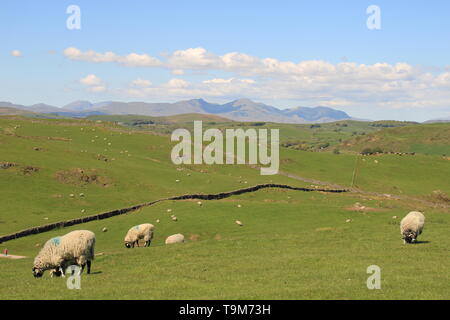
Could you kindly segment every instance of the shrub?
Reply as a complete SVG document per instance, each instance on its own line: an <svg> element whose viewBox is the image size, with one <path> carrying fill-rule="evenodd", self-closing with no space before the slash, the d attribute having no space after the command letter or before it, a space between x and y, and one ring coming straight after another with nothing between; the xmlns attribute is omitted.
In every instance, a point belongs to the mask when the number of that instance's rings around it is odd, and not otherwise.
<svg viewBox="0 0 450 320"><path fill-rule="evenodd" d="M364 155L372 155L378 153L383 153L382 149L380 147L376 147L372 149L370 148L366 148L361 151L361 154Z"/></svg>
<svg viewBox="0 0 450 320"><path fill-rule="evenodd" d="M383 153L382 149L380 147L376 147L371 151L374 153Z"/></svg>

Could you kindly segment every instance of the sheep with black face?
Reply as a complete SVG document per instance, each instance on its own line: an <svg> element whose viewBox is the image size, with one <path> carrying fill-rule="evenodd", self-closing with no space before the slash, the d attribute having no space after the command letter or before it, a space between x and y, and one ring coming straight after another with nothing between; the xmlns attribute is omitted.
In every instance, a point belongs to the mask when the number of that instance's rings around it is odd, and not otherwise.
<svg viewBox="0 0 450 320"><path fill-rule="evenodd" d="M416 242L417 238L422 232L424 227L425 217L421 212L416 211L412 211L401 220L400 226L400 230L404 243L412 243Z"/></svg>
<svg viewBox="0 0 450 320"><path fill-rule="evenodd" d="M130 228L126 235L124 239L126 248L134 248L135 244L139 247L139 240L142 240L141 239L145 241L144 247L149 246L150 246L151 242L153 238L154 230L155 229L154 225L146 223L147 224L141 224Z"/></svg>
<svg viewBox="0 0 450 320"><path fill-rule="evenodd" d="M81 274L87 264L87 273L90 274L91 263L94 259L94 251L96 239L93 232L86 230L76 230L78 231L73 231L63 236L53 238L47 241L34 260L32 271L35 278L41 277L46 270L51 270L50 272L51 276L55 275L57 276L61 275L64 276L64 271L67 266L74 264L81 266L80 273Z"/></svg>

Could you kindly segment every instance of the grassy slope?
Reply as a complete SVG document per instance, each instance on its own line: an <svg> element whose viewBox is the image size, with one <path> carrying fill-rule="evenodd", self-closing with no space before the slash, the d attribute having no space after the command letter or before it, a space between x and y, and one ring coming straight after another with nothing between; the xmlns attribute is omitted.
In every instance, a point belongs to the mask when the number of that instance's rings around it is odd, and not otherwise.
<svg viewBox="0 0 450 320"><path fill-rule="evenodd" d="M450 160L437 156L427 156L423 155L407 156L390 155L370 156L362 156L351 154L341 154L337 155L323 152L305 152L286 149L281 149L281 170L299 175L303 177L317 179L340 184L344 186L351 186L354 168L358 168L355 185L363 190L384 193L402 194L418 196L430 195L434 190L441 190L447 192L450 188L450 180L442 177L450 176Z"/></svg>
<svg viewBox="0 0 450 320"><path fill-rule="evenodd" d="M213 166L201 165L181 167L182 171L177 170L177 166L173 165L170 158L171 144L169 137L138 133L134 133L104 124L79 120L28 120L16 118L0 119L0 141L1 155L0 162L13 162L19 166L7 169L0 169L0 188L5 200L2 204L3 213L0 218L0 234L16 231L24 228L107 211L170 196L184 194L188 192L220 192L270 181L285 182L290 179L278 176L259 176L259 172L242 165L238 166ZM104 187L97 184L69 184L59 182L56 178L56 172L72 170L76 168L95 170L95 174L108 180L108 186ZM40 171L30 174L23 174L22 169L27 166L37 167ZM109 161L98 160L98 155L106 157ZM86 197L79 197L79 193L84 193ZM41 150L34 151L35 146ZM70 194L76 195L71 199Z"/></svg>
<svg viewBox="0 0 450 320"><path fill-rule="evenodd" d="M204 201L200 208L195 201L165 202L126 215L11 241L0 245L0 251L7 247L11 253L29 257L22 260L0 259L0 299L116 299L123 298L146 299L213 299L217 298L280 299L449 299L448 257L450 216L448 211L424 207L427 223L420 244L405 247L400 239L397 217L417 208L419 204L351 194L332 194L310 193L281 190L264 190L254 193L217 201ZM112 125L78 120L25 120L18 118L1 118L0 123L1 162L9 161L41 168L37 173L23 175L20 168L0 169L0 189L6 200L2 202L0 233L13 232L19 228L80 216L82 207L90 214L170 195L198 191L202 192L221 191L272 180L299 185L303 183L280 176L263 177L256 171L243 166L192 166L179 172L169 159L170 147L167 137L128 132ZM358 186L371 190L390 192L392 184L405 194L422 195L437 189L448 190L448 160L430 156L401 157L381 156L362 160ZM97 256L93 266L93 275L82 277L82 291L67 290L63 279L45 277L37 280L31 277L32 260L39 250L36 244L41 244L51 237L82 228L94 231L97 236ZM281 170L304 176L349 185L355 157L348 154L312 153L283 148ZM97 169L99 174L111 179L112 185L106 188L95 185L69 185L58 182L54 177L56 171L81 167ZM150 248L125 249L122 240L129 227L145 221L156 225L156 237ZM366 285L366 268L374 263L382 268L382 290L367 290ZM181 245L163 246L165 236L179 232L194 240ZM357 201L378 211L360 212L347 210ZM95 159L98 153L117 160L105 162ZM85 198L71 199L68 194L86 193ZM70 138L72 141L48 140L48 136ZM170 221L169 207L178 218L177 222ZM245 223L243 228L233 222L238 219ZM42 151L33 151L34 146L42 147ZM119 152L128 150L131 157ZM108 232L100 232L106 225Z"/></svg>
<svg viewBox="0 0 450 320"><path fill-rule="evenodd" d="M126 126L136 129L148 131L160 134L170 134L174 130L181 127L192 130L193 126L193 120L202 120L204 129L211 128L223 129L227 128L258 129L280 129L280 135L281 143L294 149L307 150L318 150L328 144L332 148L339 145L341 142L356 136L368 134L382 129L381 125L398 126L412 126L416 123L392 121L380 121L374 122L352 121L348 120L322 124L313 126L310 124L284 124L265 122L238 122L211 115L193 114L180 115L164 117L156 117L133 115L119 115L111 116L105 115L88 117L89 119L119 122ZM149 121L155 122L151 124L145 123Z"/></svg>
<svg viewBox="0 0 450 320"><path fill-rule="evenodd" d="M0 114L1 116L8 115L34 115L34 113L29 111L14 108L6 107L0 107Z"/></svg>
<svg viewBox="0 0 450 320"><path fill-rule="evenodd" d="M436 123L434 124L428 124L402 127L392 128L374 132L368 135L357 137L343 143L340 147L347 150L357 151L359 152L368 147L370 148L379 147L386 152L415 152L425 154L435 155L450 154L450 123Z"/></svg>
<svg viewBox="0 0 450 320"><path fill-rule="evenodd" d="M215 299L392 299L449 299L447 265L449 240L447 235L450 215L435 211L427 211L427 227L421 239L425 242L412 246L404 246L400 240L397 220L392 219L392 215L402 216L408 208L407 204L392 202L363 201L367 205L380 206L383 211L363 213L348 211L344 208L353 204L356 199L348 195L327 195L285 191L266 191L227 200L205 202L201 208L193 201L159 204L136 213L87 224L82 227L95 231L98 241L97 252L104 253L94 261L92 275L83 277L80 291L67 290L63 279L45 277L37 280L32 278L30 269L32 258L37 252L36 243L42 243L50 237L70 231L76 227L29 237L8 243L10 251L26 255L31 258L15 261L2 259L0 297L15 299L31 298L46 299ZM156 237L150 248L125 249L121 240L129 227L142 221L156 224ZM366 289L367 267L374 264L380 266L382 271L382 290L370 290ZM196 239L180 245L166 246L162 244L167 235L180 232L189 237L195 235ZM171 222L167 208L178 216L178 222ZM243 221L244 227L239 227L234 222L235 218ZM109 229L105 234L99 230L105 226ZM353 222L345 223L350 218Z"/></svg>

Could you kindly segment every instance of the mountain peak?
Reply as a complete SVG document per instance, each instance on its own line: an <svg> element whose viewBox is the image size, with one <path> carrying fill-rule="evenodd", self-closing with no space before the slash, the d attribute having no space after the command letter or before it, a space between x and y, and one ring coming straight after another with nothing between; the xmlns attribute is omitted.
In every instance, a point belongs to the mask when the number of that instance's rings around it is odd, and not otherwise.
<svg viewBox="0 0 450 320"><path fill-rule="evenodd" d="M93 104L89 101L82 100L78 100L64 106L63 108L65 109L77 111L83 111L89 109L93 107Z"/></svg>
<svg viewBox="0 0 450 320"><path fill-rule="evenodd" d="M287 109L283 110L283 113L288 116L297 116L304 119L308 121L320 121L332 119L333 120L342 120L352 118L348 114L342 111L334 109L329 107L318 106L316 107L296 107L291 109Z"/></svg>
<svg viewBox="0 0 450 320"><path fill-rule="evenodd" d="M238 99L231 102L231 104L235 106L251 104L256 104L255 102L247 98L240 98L242 99Z"/></svg>
<svg viewBox="0 0 450 320"><path fill-rule="evenodd" d="M342 111L327 107L299 107L282 110L273 106L258 102L253 101L247 98L242 98L223 104L208 102L201 98L186 100L170 103L123 102L115 101L106 101L93 104L85 100L78 100L68 104L61 108L40 104L29 107L17 105L17 106L7 102L3 102L1 106L10 106L21 109L41 113L56 113L71 117L80 117L92 114L130 114L156 116L165 116L190 113L208 114L217 115L238 121L262 121L280 123L317 123L337 121L347 119L352 119L349 115Z"/></svg>
<svg viewBox="0 0 450 320"><path fill-rule="evenodd" d="M193 99L182 101L180 102L184 102L187 103L191 105L198 106L202 106L210 104L208 102L201 98L195 98L197 99Z"/></svg>

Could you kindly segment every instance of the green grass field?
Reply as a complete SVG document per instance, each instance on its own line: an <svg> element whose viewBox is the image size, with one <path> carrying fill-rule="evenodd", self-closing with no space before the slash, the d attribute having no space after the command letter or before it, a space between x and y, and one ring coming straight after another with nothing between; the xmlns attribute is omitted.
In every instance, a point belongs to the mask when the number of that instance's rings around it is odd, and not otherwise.
<svg viewBox="0 0 450 320"><path fill-rule="evenodd" d="M201 114L183 114L179 115L162 117L156 117L136 115L107 115L91 116L87 119L94 120L107 121L121 124L129 128L160 134L170 134L176 129L182 127L193 131L193 120L202 120L204 129L213 128L217 128L223 130L227 128L256 129L280 129L280 143L285 147L297 150L309 151L328 150L333 150L337 147L339 148L341 143L355 137L363 137L367 134L379 131L387 127L392 128L408 126L409 127L422 127L415 122L383 121L369 122L346 120L331 123L315 124L285 124L265 122L238 122L217 116Z"/></svg>
<svg viewBox="0 0 450 320"><path fill-rule="evenodd" d="M450 155L450 127L449 123L435 123L431 124L411 125L410 126L386 128L386 129L373 132L367 135L355 137L342 143L339 147L346 150L351 150L360 152L365 148L381 148L383 152L396 152L419 153L429 155Z"/></svg>
<svg viewBox="0 0 450 320"><path fill-rule="evenodd" d="M355 164L358 169L354 185L361 191L338 194L268 189L220 200L204 201L201 207L194 201L165 201L129 214L0 243L0 250L8 249L10 254L27 256L17 260L0 258L0 299L450 299L448 266L450 213L448 200L450 161L438 155L398 156L394 155L360 156L357 163L355 153L309 152L282 147L280 171L294 176L351 187ZM312 183L284 175L261 176L257 170L244 165L213 166L197 165L177 167L170 160L171 143L168 136L128 128L105 121L36 119L16 117L0 117L0 189L2 196L0 236L30 227L85 216L165 197L197 192L216 193L271 182L307 187ZM48 272L40 279L34 279L31 272L33 260L43 243L50 238L76 229L89 229L97 235L96 258L90 275L82 274L81 290L68 290L64 278L50 278ZM403 245L399 230L399 220L411 210L423 210L427 219L424 231L416 245ZM123 238L130 227L141 223L153 223L156 228L154 240L149 248L125 249ZM381 269L381 290L368 290L366 268L377 264ZM164 246L165 237L180 232L187 237L187 243ZM400 195L406 198L395 199L382 194ZM176 214L178 221L171 221L170 214ZM291 136L281 130L281 139ZM441 198L431 195L441 189ZM239 227L234 220L240 220L244 225ZM336 134L331 139L336 142L340 139ZM293 125L292 136L297 134Z"/></svg>

